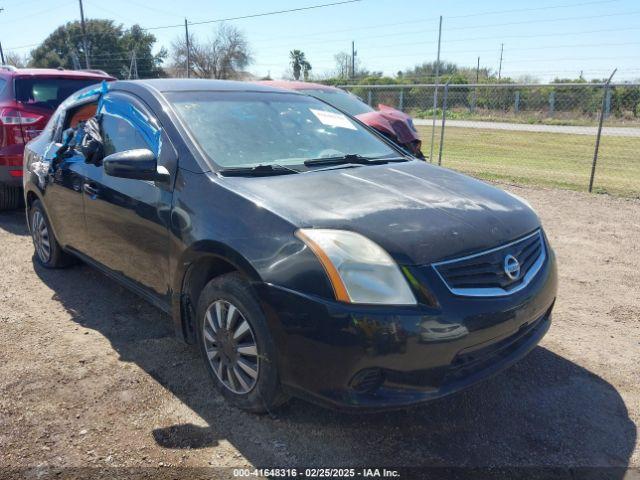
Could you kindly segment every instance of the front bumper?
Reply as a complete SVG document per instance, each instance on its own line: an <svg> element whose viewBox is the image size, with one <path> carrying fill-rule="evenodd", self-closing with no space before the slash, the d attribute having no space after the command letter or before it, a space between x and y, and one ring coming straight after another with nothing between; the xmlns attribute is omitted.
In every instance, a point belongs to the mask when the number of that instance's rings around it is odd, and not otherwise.
<svg viewBox="0 0 640 480"><path fill-rule="evenodd" d="M448 291L431 267L411 267L411 274L423 285L428 285L438 302L437 306L388 307L351 305L325 300L267 284L256 285L276 345L281 382L290 393L325 405L338 408L381 409L402 407L434 399L463 389L508 367L522 358L535 347L549 328L557 287L557 274L553 252L548 248L548 256L542 269L526 289L505 297L477 298L456 297Z"/></svg>

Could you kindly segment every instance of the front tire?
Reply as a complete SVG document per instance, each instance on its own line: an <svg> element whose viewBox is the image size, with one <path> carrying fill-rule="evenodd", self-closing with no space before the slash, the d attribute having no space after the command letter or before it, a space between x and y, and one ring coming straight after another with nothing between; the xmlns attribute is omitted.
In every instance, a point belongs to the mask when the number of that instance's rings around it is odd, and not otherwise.
<svg viewBox="0 0 640 480"><path fill-rule="evenodd" d="M35 257L38 262L46 268L60 268L65 267L72 263L73 259L66 253L62 250L55 237L51 228L49 220L40 201L36 199L31 206L29 213L29 226L31 233L35 251Z"/></svg>
<svg viewBox="0 0 640 480"><path fill-rule="evenodd" d="M198 344L206 366L216 387L229 402L238 408L257 413L272 411L285 402L287 398L281 389L276 362L275 347L265 319L252 288L246 280L238 273L229 273L211 280L204 288L199 298L197 311L198 327Z"/></svg>

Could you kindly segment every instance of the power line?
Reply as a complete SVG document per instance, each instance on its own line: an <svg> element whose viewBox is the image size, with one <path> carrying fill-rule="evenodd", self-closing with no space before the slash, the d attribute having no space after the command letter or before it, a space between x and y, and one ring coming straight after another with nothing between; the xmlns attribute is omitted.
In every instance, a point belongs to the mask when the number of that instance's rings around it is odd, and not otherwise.
<svg viewBox="0 0 640 480"><path fill-rule="evenodd" d="M636 45L640 46L640 42L623 42L621 43L609 43L587 44L555 45L550 45L535 47L513 48L508 49L512 53L516 53L522 51L555 49L564 48L589 48L600 47L625 46ZM417 54L415 53L399 54L379 55L375 52L382 46L365 46L361 49L367 51L370 49L375 53L375 59L382 58L398 58L415 57L419 55L426 56L422 53ZM495 49L478 50L474 49L468 50L447 50L446 54L473 54L474 56L481 53L495 53ZM389 44L388 48L394 48L399 45ZM431 53L425 57L433 56ZM313 53L324 53L322 52L315 52Z"/></svg>
<svg viewBox="0 0 640 480"><path fill-rule="evenodd" d="M549 34L521 35L481 37L448 40L445 45L452 43L463 41L486 40L519 39L524 38L557 37L614 31L635 30L640 29L640 27L629 27L627 28L621 28L574 32L555 33ZM426 45L432 45L434 41L420 41L418 42L372 44L361 43L363 49L373 49L403 47ZM337 40L330 40L309 42L301 43L300 48L306 48L310 45L314 45L332 43L347 43L348 39L339 39ZM357 39L360 43L363 39L370 38L376 38L395 37L400 35L394 34L386 35L370 37L361 37ZM268 46L259 50L274 50L282 48L287 48L290 46L283 44L278 46ZM315 53L329 52L329 50L315 51ZM465 53L459 50L457 51L452 51L452 53ZM476 50L469 50L469 53L476 53ZM431 33L429 31L421 33ZM445 53L449 52L445 48Z"/></svg>
<svg viewBox="0 0 640 480"><path fill-rule="evenodd" d="M20 20L31 18L37 16L56 10L60 10L63 7L75 3L75 0L71 0L73 1L66 2L55 7L24 15L22 13L20 16ZM0 23L0 25L4 25L15 24L16 20L9 21Z"/></svg>
<svg viewBox="0 0 640 480"><path fill-rule="evenodd" d="M523 35L517 35L501 36L497 37L493 36L488 37L484 37L462 38L453 40L449 40L449 43L458 42L462 42L480 40L487 40L505 39L509 38L514 39L530 38L553 37L559 37L575 35L610 32L616 32L640 29L637 25L636 27L605 29L594 30L574 32L569 32L545 34ZM425 43L433 43L431 42L422 42ZM418 42L414 42L415 45Z"/></svg>
<svg viewBox="0 0 640 480"><path fill-rule="evenodd" d="M345 0L343 1L302 7L291 9L260 13L228 18L216 19L194 22L189 22L189 25L198 25L224 22L244 19L261 17L289 13L321 8L359 2L363 0ZM145 30L154 30L171 28L184 27L184 24L173 24L175 25L170 25L142 28Z"/></svg>
<svg viewBox="0 0 640 480"><path fill-rule="evenodd" d="M360 2L363 0L345 0L343 1L323 4L319 4L305 7L253 14L235 17L194 22L189 22L188 25L198 25L216 23L221 23L227 21L261 17L309 10L354 3ZM169 25L152 27L141 27L141 29L145 31L180 27L180 28L184 28L184 24L177 24L173 25ZM40 45L40 43L25 45L9 48L16 50ZM81 34L74 36L70 36L69 39L81 38Z"/></svg>
<svg viewBox="0 0 640 480"><path fill-rule="evenodd" d="M547 10L563 8L576 7L598 4L619 2L621 0L606 0L602 1L596 1L576 3L541 7L537 7L521 9L513 9L507 10L476 13L446 17L449 19L474 17L488 15L511 13L521 13L526 12Z"/></svg>
<svg viewBox="0 0 640 480"><path fill-rule="evenodd" d="M510 22L495 24L486 24L469 26L448 28L448 31L457 30L464 30L486 28L528 24L547 23L559 22L563 21L582 20L609 17L635 15L640 14L640 11L635 11L631 12L623 12L617 13L586 16L568 17L537 20L530 20L515 22Z"/></svg>
<svg viewBox="0 0 640 480"><path fill-rule="evenodd" d="M465 27L451 28L447 28L446 31L457 30L462 30L512 25L530 24L560 21L581 20L592 18L598 18L616 16L627 16L640 14L640 11L626 12L604 15L581 17L566 17L561 19L541 20L538 21L532 20L524 22L513 22L500 24L486 25L477 25ZM416 34L423 35L427 33L435 33L435 30L413 30L405 32L396 32L387 34L356 37L356 41L362 41L368 39L391 38ZM307 45L334 43L346 43L352 40L349 38L327 39L303 43ZM267 44L266 49L288 48L291 43L271 45ZM508 37L482 37L479 39L510 38ZM433 42L412 42L408 45L423 43L422 44ZM531 37L545 36L545 34L537 34ZM510 37L513 38L529 38L526 36ZM306 37L303 35L297 37L298 39ZM563 34L553 34L548 36L554 36ZM611 31L616 31L620 29L612 29ZM449 40L452 41L461 41L459 40Z"/></svg>
<svg viewBox="0 0 640 480"><path fill-rule="evenodd" d="M429 22L437 21L439 16L432 17L402 22L388 23L346 29L334 30L326 30L303 35L302 37L315 36L325 36L331 33L336 33L351 32L359 30L364 30L405 25ZM535 10L542 10L599 4L619 2L621 0L606 0L602 1L598 1L577 3L546 7L541 7L530 9L507 10L488 12L482 12L474 14L458 16L445 16L446 19L473 17L492 14L519 12L523 12ZM299 39L301 35L289 35L291 36L273 37L266 37L270 40L276 40L292 38ZM427 33L422 30L416 33Z"/></svg>

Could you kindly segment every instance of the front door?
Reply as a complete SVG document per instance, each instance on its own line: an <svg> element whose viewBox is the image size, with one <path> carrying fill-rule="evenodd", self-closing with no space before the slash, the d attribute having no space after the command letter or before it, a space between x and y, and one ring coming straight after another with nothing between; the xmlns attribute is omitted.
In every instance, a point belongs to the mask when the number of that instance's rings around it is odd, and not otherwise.
<svg viewBox="0 0 640 480"><path fill-rule="evenodd" d="M172 198L172 187L151 181L120 178L107 175L100 163L87 166L83 187L88 243L84 253L113 272L122 276L140 290L163 302L169 300L168 256L169 252L169 221ZM106 93L101 102L101 131L104 147L104 156L132 149L148 148L157 154L158 165L175 165L175 152L168 138L149 109L136 97L120 92Z"/></svg>

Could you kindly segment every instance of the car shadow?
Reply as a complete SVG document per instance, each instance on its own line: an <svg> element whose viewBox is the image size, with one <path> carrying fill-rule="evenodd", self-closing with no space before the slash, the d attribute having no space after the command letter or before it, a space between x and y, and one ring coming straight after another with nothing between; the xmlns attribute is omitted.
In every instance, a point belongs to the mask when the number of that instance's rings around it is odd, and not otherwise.
<svg viewBox="0 0 640 480"><path fill-rule="evenodd" d="M296 399L272 415L249 414L229 406L213 388L196 350L174 339L171 319L97 272L84 265L64 270L47 270L34 263L36 273L55 293L55 297L77 323L98 332L108 339L122 362L133 362L203 419L205 427L188 423L166 426L149 431L150 440L167 449L195 449L213 446L224 440L230 442L252 465L268 467L289 465L324 466L374 465L379 466L550 466L566 468L599 466L627 468L636 442L636 428L620 395L611 384L573 362L540 346L517 365L497 376L458 394L407 410L361 415L348 414L327 410Z"/></svg>
<svg viewBox="0 0 640 480"><path fill-rule="evenodd" d="M0 229L4 230L9 233L20 236L26 236L30 235L28 229L26 221L24 209L18 209L20 210L0 211Z"/></svg>

